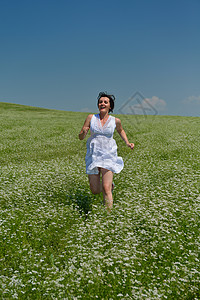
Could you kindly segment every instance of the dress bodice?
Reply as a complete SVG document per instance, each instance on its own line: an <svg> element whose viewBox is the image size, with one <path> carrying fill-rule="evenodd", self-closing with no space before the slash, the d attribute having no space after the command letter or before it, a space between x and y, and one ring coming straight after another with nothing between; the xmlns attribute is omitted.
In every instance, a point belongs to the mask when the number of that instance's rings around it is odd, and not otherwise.
<svg viewBox="0 0 200 300"><path fill-rule="evenodd" d="M94 114L91 120L90 125L91 136L103 135L107 137L112 138L116 126L115 121L115 117L109 116L109 117L104 125L102 126L99 114L96 114L95 116Z"/></svg>

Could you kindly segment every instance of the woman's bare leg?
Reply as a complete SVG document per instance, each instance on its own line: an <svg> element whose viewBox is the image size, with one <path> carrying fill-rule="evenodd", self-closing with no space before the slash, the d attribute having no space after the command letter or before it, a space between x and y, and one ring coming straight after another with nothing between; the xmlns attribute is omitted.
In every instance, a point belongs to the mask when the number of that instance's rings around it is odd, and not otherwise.
<svg viewBox="0 0 200 300"><path fill-rule="evenodd" d="M98 194L102 192L102 184L100 178L100 171L99 174L96 174L88 175L90 186L90 188L93 194Z"/></svg>
<svg viewBox="0 0 200 300"><path fill-rule="evenodd" d="M106 209L110 212L113 206L112 186L113 178L113 172L109 170L101 168L102 178L102 183L104 203L106 207Z"/></svg>

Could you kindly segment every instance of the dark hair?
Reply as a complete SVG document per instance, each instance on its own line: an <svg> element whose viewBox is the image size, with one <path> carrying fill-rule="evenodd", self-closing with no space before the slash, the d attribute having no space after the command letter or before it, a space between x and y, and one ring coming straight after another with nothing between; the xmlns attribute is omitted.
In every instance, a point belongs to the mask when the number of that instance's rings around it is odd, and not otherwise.
<svg viewBox="0 0 200 300"><path fill-rule="evenodd" d="M108 92L100 92L97 98L98 100L97 106L99 103L99 101L101 97L105 97L109 98L110 102L110 108L109 112L113 112L114 106L115 96L107 93Z"/></svg>

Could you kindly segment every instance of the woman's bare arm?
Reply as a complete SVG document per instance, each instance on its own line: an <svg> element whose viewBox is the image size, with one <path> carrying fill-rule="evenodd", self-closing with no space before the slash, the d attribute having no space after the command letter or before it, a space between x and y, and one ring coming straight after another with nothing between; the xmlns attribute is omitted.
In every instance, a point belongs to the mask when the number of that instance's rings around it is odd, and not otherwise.
<svg viewBox="0 0 200 300"><path fill-rule="evenodd" d="M79 134L79 139L82 140L85 138L90 127L90 122L93 115L91 113L86 119L82 128Z"/></svg>
<svg viewBox="0 0 200 300"><path fill-rule="evenodd" d="M117 118L115 118L116 122L116 129L119 134L124 141L128 147L130 147L133 151L134 147L134 143L129 143L128 139L124 130L121 123L121 120Z"/></svg>

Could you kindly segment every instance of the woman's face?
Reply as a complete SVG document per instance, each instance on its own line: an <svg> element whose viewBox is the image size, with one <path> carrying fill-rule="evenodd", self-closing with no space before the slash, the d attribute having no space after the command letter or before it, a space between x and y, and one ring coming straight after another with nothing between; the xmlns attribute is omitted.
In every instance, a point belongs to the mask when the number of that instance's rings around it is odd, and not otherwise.
<svg viewBox="0 0 200 300"><path fill-rule="evenodd" d="M110 108L110 99L107 97L101 97L99 100L98 105L99 111L102 112L109 112Z"/></svg>

